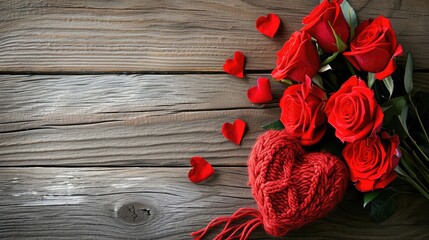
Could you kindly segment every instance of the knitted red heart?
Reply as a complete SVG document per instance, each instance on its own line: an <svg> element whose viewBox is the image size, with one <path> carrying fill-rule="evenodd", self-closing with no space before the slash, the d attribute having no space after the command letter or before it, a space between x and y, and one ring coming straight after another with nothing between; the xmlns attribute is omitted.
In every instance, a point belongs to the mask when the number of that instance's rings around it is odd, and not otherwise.
<svg viewBox="0 0 429 240"><path fill-rule="evenodd" d="M233 124L229 123L224 123L222 126L221 132L225 138L238 145L240 145L241 141L243 137L246 125L246 124L243 120L239 119L236 119Z"/></svg>
<svg viewBox="0 0 429 240"><path fill-rule="evenodd" d="M193 169L190 170L188 174L188 178L194 183L198 183L205 180L209 177L214 173L214 169L213 168L204 158L197 156L191 158L190 163L192 167L193 165Z"/></svg>
<svg viewBox="0 0 429 240"><path fill-rule="evenodd" d="M262 224L266 232L275 236L282 236L289 232L326 215L340 202L345 192L348 181L348 172L342 161L335 156L328 153L316 152L307 154L297 140L292 137L285 131L275 131L271 130L261 135L255 144L248 161L249 181L255 199L262 217Z"/></svg>
<svg viewBox="0 0 429 240"><path fill-rule="evenodd" d="M238 51L237 50L234 54L234 55L233 59L227 59L224 65L223 66L224 71L232 75L242 78L244 77L244 73L243 72L244 70L245 56L242 52Z"/></svg>
<svg viewBox="0 0 429 240"><path fill-rule="evenodd" d="M275 14L270 13L270 14L267 15L267 17L263 16L259 17L256 22L256 27L258 31L267 36L271 38L273 38L273 37L277 31L280 25L280 18Z"/></svg>
<svg viewBox="0 0 429 240"><path fill-rule="evenodd" d="M258 104L260 103L264 103L268 102L272 100L272 94L269 79L267 78L261 77L257 79L257 86L252 87L248 89L247 94L247 96L250 102Z"/></svg>
<svg viewBox="0 0 429 240"><path fill-rule="evenodd" d="M316 152L307 154L297 140L288 134L285 130L279 131L270 130L259 137L253 148L248 161L249 183L254 197L259 209L249 208L240 208L230 216L223 216L215 218L203 229L193 232L194 240L200 240L214 227L224 224L224 229L213 239L248 239L253 230L262 225L267 233L276 236L283 236L289 232L326 215L341 201L346 190L348 179L348 172L343 162L335 156L328 153Z"/></svg>

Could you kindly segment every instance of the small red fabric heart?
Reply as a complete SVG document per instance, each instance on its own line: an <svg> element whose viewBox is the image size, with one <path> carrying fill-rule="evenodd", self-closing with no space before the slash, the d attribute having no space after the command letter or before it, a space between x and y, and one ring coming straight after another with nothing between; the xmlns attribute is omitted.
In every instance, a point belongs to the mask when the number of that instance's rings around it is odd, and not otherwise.
<svg viewBox="0 0 429 240"><path fill-rule="evenodd" d="M236 119L233 124L227 122L222 125L222 129L221 130L224 137L230 141L238 145L240 145L241 141L243 137L246 126L246 124L243 120L239 119Z"/></svg>
<svg viewBox="0 0 429 240"><path fill-rule="evenodd" d="M223 64L223 68L225 72L243 79L244 75L243 71L244 73L245 56L242 52L238 51L237 50L234 54L234 55L233 59L227 59L224 65Z"/></svg>
<svg viewBox="0 0 429 240"><path fill-rule="evenodd" d="M248 89L247 94L249 101L256 104L269 102L273 99L269 80L268 78L261 77L257 79L257 86L252 87Z"/></svg>
<svg viewBox="0 0 429 240"><path fill-rule="evenodd" d="M256 27L258 31L267 36L271 38L273 38L273 37L277 31L280 25L280 18L275 14L271 13L266 16L268 17L263 16L259 17L256 22Z"/></svg>
<svg viewBox="0 0 429 240"><path fill-rule="evenodd" d="M197 156L191 158L190 163L192 167L194 168L189 171L188 176L189 180L194 183L198 183L203 181L210 177L214 172L214 170L210 163L205 160L204 158Z"/></svg>

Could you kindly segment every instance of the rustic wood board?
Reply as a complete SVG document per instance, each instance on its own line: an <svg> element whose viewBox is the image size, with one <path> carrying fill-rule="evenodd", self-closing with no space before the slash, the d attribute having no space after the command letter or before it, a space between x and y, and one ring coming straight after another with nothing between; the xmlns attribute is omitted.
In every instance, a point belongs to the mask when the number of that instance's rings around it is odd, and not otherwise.
<svg viewBox="0 0 429 240"><path fill-rule="evenodd" d="M279 109L213 111L175 114L170 116L147 118L136 118L129 120L109 120L92 122L86 123L73 122L49 125L49 124L27 130L2 133L0 137L0 166L57 166L61 165L76 166L90 165L129 166L181 166L189 164L189 159L195 155L201 155L211 160L217 165L244 165L251 148L257 136L263 132L261 126L277 119L280 113ZM222 136L220 130L223 122L231 122L240 117L248 123L248 130L240 146L231 143Z"/></svg>
<svg viewBox="0 0 429 240"><path fill-rule="evenodd" d="M254 105L247 100L246 93L247 89L256 83L256 78L261 75L250 75L245 79L239 79L224 75L85 75L78 76L56 75L35 76L13 75L0 75L0 103L0 166L20 166L97 165L146 166L187 165L192 155L203 155L221 165L244 165L254 140L262 131L261 126L278 119L280 112L278 101L285 87L273 82L273 91L275 99L272 104ZM237 146L226 140L220 133L223 122L230 122L239 117L248 123L248 129L241 146Z"/></svg>
<svg viewBox="0 0 429 240"><path fill-rule="evenodd" d="M284 88L273 83L274 102L261 106L249 103L245 92L261 76L267 76L274 66L275 54L292 32L301 28L301 20L319 1L196 0L172 1L165 0L153 1L125 0L100 1L0 0L0 239L53 238L76 239L190 239L189 233L203 227L213 218L220 215L229 215L240 207L255 206L248 187L245 164L252 145L262 130L260 126L279 118L278 102ZM395 214L382 224L369 221L368 209L361 209L361 195L351 187L344 200L329 216L292 233L288 239L429 239L429 203L418 195L401 195ZM428 91L429 4L424 0L350 0L361 20L381 14L389 17L404 48L412 51L415 62L415 89ZM197 185L188 182L189 158L201 154L215 166L216 174L206 182ZM241 146L237 146L224 139L220 133L222 122L243 118L249 125ZM269 39L257 32L254 27L256 18L269 12L277 13L283 21L276 38ZM238 49L247 55L246 79L238 79L222 73L222 64ZM251 236L255 239L267 239L261 228Z"/></svg>
<svg viewBox="0 0 429 240"><path fill-rule="evenodd" d="M7 72L138 72L181 71L220 72L225 59L231 57L234 51L241 50L248 56L246 70L269 70L274 68L275 55L292 32L300 29L302 18L306 15L318 4L319 0L303 1L289 0L285 1L271 0L264 1L248 0L223 0L217 1L203 0L169 1L165 0L157 1L122 0L108 1L67 1L5 0L0 2L0 71ZM429 43L429 5L426 0L388 0L384 1L368 0L352 0L350 4L356 8L360 20L382 14L389 17L401 43L414 54L416 69L428 69L429 51L427 47ZM255 18L273 11L280 16L283 23L277 36L273 39L266 38L255 29Z"/></svg>
<svg viewBox="0 0 429 240"><path fill-rule="evenodd" d="M249 75L247 79L238 79L225 75L83 75L76 76L60 75L0 75L0 103L0 166L81 166L85 165L134 166L185 166L193 155L202 155L214 161L215 165L244 165L252 145L259 134L263 132L261 126L278 119L280 115L278 101L283 91L284 87L276 83L272 83L275 100L271 103L263 106L251 104L246 97L246 90L256 82L257 74ZM239 117L248 123L248 130L240 147L227 141L219 132L223 122L230 122ZM428 91L429 74L416 73L416 89Z"/></svg>
<svg viewBox="0 0 429 240"><path fill-rule="evenodd" d="M254 207L255 203L246 184L248 171L243 167L218 167L216 171L216 175L204 183L197 185L189 182L186 176L189 168L0 168L0 196L2 200L0 207L0 238L18 239L31 238L116 239L189 239L189 233L204 226L215 216L228 215L241 207ZM397 211L391 218L381 224L370 222L366 210L362 210L355 191L349 191L344 200L328 217L317 221L291 234L287 239L330 239L334 238L349 239L428 239L429 216L420 213L429 211L429 202L416 196L412 198L404 197L398 202ZM253 235L257 239L267 239L259 228ZM150 209L150 217L147 211L132 211L132 206L136 209Z"/></svg>
<svg viewBox="0 0 429 240"><path fill-rule="evenodd" d="M282 84L272 81L271 83L274 100L270 104L260 105L252 104L247 98L247 89L255 85L258 77L266 77L270 78L270 74L249 74L243 79L236 78L226 74L194 74L172 75L132 75L0 75L0 103L0 122L17 121L34 121L38 120L53 121L70 116L88 115L105 116L113 115L122 119L129 119L137 116L144 117L169 115L175 113L188 112L272 108L278 106L278 101L281 97L285 88ZM421 78L423 80L429 80L429 75Z"/></svg>

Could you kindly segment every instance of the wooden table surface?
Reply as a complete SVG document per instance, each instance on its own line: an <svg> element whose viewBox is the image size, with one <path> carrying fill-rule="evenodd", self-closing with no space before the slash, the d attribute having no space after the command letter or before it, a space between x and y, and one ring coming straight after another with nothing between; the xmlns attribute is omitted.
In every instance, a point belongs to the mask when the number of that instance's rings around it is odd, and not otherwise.
<svg viewBox="0 0 429 240"><path fill-rule="evenodd" d="M269 0L265 1L247 0L184 0L180 1L164 0L151 1L131 0L5 0L0 2L0 238L14 239L31 238L116 239L190 239L190 232L202 228L215 216L231 214L240 207L255 206L247 181L246 160L256 137L264 131L259 127L279 118L278 102L284 87L273 83L274 102L263 106L253 105L246 99L246 92L259 76L268 76L274 65L276 53L294 30L301 28L301 20L319 1ZM418 195L405 195L400 198L394 215L382 223L374 223L369 219L368 209L363 209L359 193L350 188L343 202L328 216L290 234L289 239L429 239L429 202ZM429 87L429 4L428 0L350 0L361 20L381 14L389 17L403 47L411 51L414 59L416 88L427 91ZM187 178L190 157L200 154L214 165L217 174L203 184L192 184ZM248 122L248 130L240 147L224 139L220 132L221 124L239 118ZM270 12L278 14L283 21L278 34L273 40L261 35L254 27L256 18ZM246 77L240 80L223 73L222 64L238 49L247 55ZM260 228L252 237L259 240L268 238Z"/></svg>

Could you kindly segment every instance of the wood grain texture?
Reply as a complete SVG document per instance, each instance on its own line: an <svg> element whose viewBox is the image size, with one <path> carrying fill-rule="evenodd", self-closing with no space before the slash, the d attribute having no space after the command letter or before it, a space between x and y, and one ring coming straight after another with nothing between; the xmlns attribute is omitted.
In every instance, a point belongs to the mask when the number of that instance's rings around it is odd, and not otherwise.
<svg viewBox="0 0 429 240"><path fill-rule="evenodd" d="M33 166L38 165L51 166L67 165L71 166L96 165L135 166L179 166L188 165L190 158L196 155L200 155L221 165L244 165L251 148L257 136L263 132L261 126L279 118L279 109L216 111L181 113L157 117L136 117L130 120L110 119L103 120L87 118L82 114L63 123L51 124L47 123L36 127L4 132L0 134L0 166ZM220 130L223 122L233 122L235 118L240 118L248 122L248 129L240 146L231 143L222 136ZM78 123L83 119L84 123ZM34 124L39 125L40 121Z"/></svg>
<svg viewBox="0 0 429 240"><path fill-rule="evenodd" d="M0 166L54 165L123 165L146 166L187 165L192 155L203 155L209 159L216 160L216 164L244 164L253 142L262 131L261 126L279 118L278 100L281 96L284 87L273 82L274 102L264 106L251 104L246 97L247 88L256 83L257 75L251 75L246 79L238 79L223 75L159 75L155 76L145 75L59 76L40 76L0 75L0 103ZM248 130L240 147L227 141L220 133L223 122L230 122L239 117L248 123Z"/></svg>
<svg viewBox="0 0 429 240"><path fill-rule="evenodd" d="M254 105L248 101L246 93L248 88L256 85L257 78L261 76L270 78L270 74L249 74L243 80L224 74L191 74L189 75L0 75L0 122L49 119L60 119L66 116L91 115L114 115L119 116L123 119L127 119L136 115L143 117L167 115L182 112L220 110L249 109L255 109L276 107L285 87L280 83L272 81L271 83L274 100L270 103L265 105Z"/></svg>
<svg viewBox="0 0 429 240"><path fill-rule="evenodd" d="M224 75L106 75L99 76L85 75L80 76L56 75L35 76L19 75L0 75L0 103L0 166L64 166L103 165L126 166L185 166L193 155L201 155L215 161L215 165L244 165L252 145L257 137L262 131L261 126L279 118L280 114L278 103L284 87L273 82L274 102L265 106L253 105L247 100L245 93L248 87L254 84L258 75L249 75L247 80L237 79ZM220 133L221 125L225 122L230 122L239 117L248 123L248 130L240 147L227 141ZM429 74L417 73L415 77L417 89L428 91Z"/></svg>
<svg viewBox="0 0 429 240"><path fill-rule="evenodd" d="M124 0L106 1L91 0L66 1L13 0L0 2L0 71L7 72L31 71L36 72L115 72L192 71L222 71L222 65L237 49L242 51L248 56L246 70L268 70L274 68L275 55L292 32L301 28L301 20L318 4L319 0L303 1L285 1L227 0L215 1L203 0L169 1L165 0L155 1ZM390 18L399 40L406 49L410 49L414 56L416 69L428 69L429 57L428 45L429 41L429 5L426 0L389 0L383 1L369 0L351 0L351 4L356 8L360 20L382 14ZM276 37L271 40L255 30L256 17L272 12L279 15L283 23Z"/></svg>
<svg viewBox="0 0 429 240"><path fill-rule="evenodd" d="M216 168L216 175L204 183L196 185L188 181L187 174L188 168L0 168L0 194L2 201L0 208L0 237L12 239L36 238L113 239L189 239L189 233L205 226L214 216L229 215L241 207L255 207L247 183L247 171L245 167ZM429 224L429 203L418 196L400 198L396 213L382 224L374 223L369 220L368 211L362 208L356 192L350 190L344 201L327 218L319 220L291 234L288 239L415 239L427 239L429 235L427 231ZM118 213L122 206L130 203L139 203L151 212L139 223L125 221ZM252 236L256 239L268 239L259 228Z"/></svg>
<svg viewBox="0 0 429 240"><path fill-rule="evenodd" d="M216 216L231 214L240 207L256 206L248 188L245 164L253 142L262 132L260 126L279 118L278 102L284 89L280 84L273 84L274 102L262 106L250 104L246 97L246 90L255 83L257 77L270 74L247 74L244 80L221 74L223 62L239 49L247 55L246 73L266 73L274 67L275 54L293 31L301 28L301 19L320 1L192 0L179 1L101 0L0 0L0 239L190 239L189 233L203 227ZM314 222L291 234L288 239L429 239L429 203L418 195L400 196L394 215L383 223L372 223L368 216L368 210L361 207L361 195L351 188L342 203L327 218ZM404 48L412 50L416 68L415 89L428 92L429 38L429 4L424 0L350 0L361 20L383 14L390 18ZM216 174L203 184L191 184L187 178L190 157L202 155L215 166ZM249 124L241 146L236 146L222 137L220 130L222 123L231 121L239 117ZM283 22L275 39L269 39L257 32L254 25L256 18L271 12L279 14ZM257 230L252 239L268 239L261 229ZM147 74L120 75L111 73L130 73L135 72ZM103 73L103 75L77 75L86 73ZM34 72L38 75L15 75Z"/></svg>

